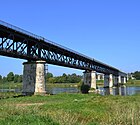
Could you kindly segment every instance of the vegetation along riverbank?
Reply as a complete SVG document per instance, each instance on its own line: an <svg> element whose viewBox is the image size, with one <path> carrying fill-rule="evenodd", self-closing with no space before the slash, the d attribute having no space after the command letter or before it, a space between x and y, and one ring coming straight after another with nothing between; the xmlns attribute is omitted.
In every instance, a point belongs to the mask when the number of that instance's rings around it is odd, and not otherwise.
<svg viewBox="0 0 140 125"><path fill-rule="evenodd" d="M140 104L139 106L140 99L140 95L126 96L104 96L92 94L69 94L65 93L63 94L53 95L39 96L35 96L21 97L15 98L1 99L0 104L0 125L26 125L60 125L139 125L140 123Z"/></svg>

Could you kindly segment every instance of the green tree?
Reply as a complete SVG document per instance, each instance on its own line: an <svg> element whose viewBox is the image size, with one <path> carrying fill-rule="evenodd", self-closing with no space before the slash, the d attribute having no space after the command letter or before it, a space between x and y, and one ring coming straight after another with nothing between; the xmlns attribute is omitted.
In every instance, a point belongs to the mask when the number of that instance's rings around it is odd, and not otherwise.
<svg viewBox="0 0 140 125"><path fill-rule="evenodd" d="M18 81L19 75L17 74L15 74L14 79L14 83L17 83Z"/></svg>
<svg viewBox="0 0 140 125"><path fill-rule="evenodd" d="M21 75L19 75L18 80L17 82L19 83L23 82L22 81L23 76Z"/></svg>
<svg viewBox="0 0 140 125"><path fill-rule="evenodd" d="M50 80L48 79L51 78L53 77L53 74L48 72L45 77L46 81Z"/></svg>
<svg viewBox="0 0 140 125"><path fill-rule="evenodd" d="M140 71L137 71L133 73L133 76L138 80L140 80Z"/></svg>
<svg viewBox="0 0 140 125"><path fill-rule="evenodd" d="M71 75L71 83L79 83L81 81L81 77L77 75L75 73Z"/></svg>
<svg viewBox="0 0 140 125"><path fill-rule="evenodd" d="M11 72L7 75L7 81L9 82L14 81L14 74L15 73Z"/></svg>
<svg viewBox="0 0 140 125"><path fill-rule="evenodd" d="M48 79L47 83L56 83L56 78L54 77L52 77Z"/></svg>
<svg viewBox="0 0 140 125"><path fill-rule="evenodd" d="M2 76L0 74L0 82L2 82Z"/></svg>
<svg viewBox="0 0 140 125"><path fill-rule="evenodd" d="M5 77L3 77L2 82L5 83L7 82L7 78Z"/></svg>

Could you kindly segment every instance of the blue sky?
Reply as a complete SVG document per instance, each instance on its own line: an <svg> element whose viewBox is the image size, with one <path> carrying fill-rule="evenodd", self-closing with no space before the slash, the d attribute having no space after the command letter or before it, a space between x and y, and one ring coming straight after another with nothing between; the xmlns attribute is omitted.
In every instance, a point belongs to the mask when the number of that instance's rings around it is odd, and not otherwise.
<svg viewBox="0 0 140 125"><path fill-rule="evenodd" d="M133 72L140 69L140 64L139 66L140 59L139 55L140 43L140 0L19 0L0 0L0 20L2 20L22 28L26 30L41 36L72 49L103 62L110 65L115 67L125 72ZM22 74L23 67L22 64L25 60L8 58L6 57L0 56L0 74L4 76L8 74L11 70L15 73ZM49 65L49 71L56 75L60 75L65 72L66 73L73 73L82 74L83 71L55 66Z"/></svg>

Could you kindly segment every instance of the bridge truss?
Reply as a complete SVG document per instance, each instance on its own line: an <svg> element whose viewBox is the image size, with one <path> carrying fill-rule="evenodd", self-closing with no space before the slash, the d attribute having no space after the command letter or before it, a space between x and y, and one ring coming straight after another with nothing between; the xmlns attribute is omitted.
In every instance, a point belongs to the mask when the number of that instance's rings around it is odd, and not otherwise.
<svg viewBox="0 0 140 125"><path fill-rule="evenodd" d="M126 74L113 67L100 62L94 59L88 57L84 55L70 49L62 46L44 38L31 33L19 28L9 24L2 21L0 21L0 55L17 58L29 60L27 61L45 60L48 64L52 64L62 66L73 68L90 71L94 70L101 73L108 74L120 75L119 74L126 76Z"/></svg>

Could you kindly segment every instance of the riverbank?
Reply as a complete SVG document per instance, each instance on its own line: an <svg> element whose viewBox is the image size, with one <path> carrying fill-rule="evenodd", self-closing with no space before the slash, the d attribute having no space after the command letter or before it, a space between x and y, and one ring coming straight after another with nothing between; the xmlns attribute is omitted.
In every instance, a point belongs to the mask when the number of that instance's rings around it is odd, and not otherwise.
<svg viewBox="0 0 140 125"><path fill-rule="evenodd" d="M140 99L140 95L128 96L104 96L92 94L69 94L65 93L63 94L40 96L36 96L22 97L14 98L2 99L0 102L0 125L8 125L6 124L15 125L23 124L50 125L94 125L92 124L101 125L116 125L120 124L125 125L131 124L138 125L140 124L140 104L139 106Z"/></svg>
<svg viewBox="0 0 140 125"><path fill-rule="evenodd" d="M140 86L140 80L130 80L125 84L128 86Z"/></svg>
<svg viewBox="0 0 140 125"><path fill-rule="evenodd" d="M4 83L0 83L0 89L14 89L19 88L17 89L22 89L22 83L18 83L10 82L6 82Z"/></svg>

